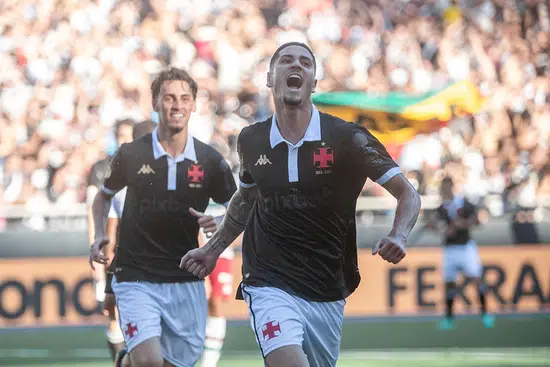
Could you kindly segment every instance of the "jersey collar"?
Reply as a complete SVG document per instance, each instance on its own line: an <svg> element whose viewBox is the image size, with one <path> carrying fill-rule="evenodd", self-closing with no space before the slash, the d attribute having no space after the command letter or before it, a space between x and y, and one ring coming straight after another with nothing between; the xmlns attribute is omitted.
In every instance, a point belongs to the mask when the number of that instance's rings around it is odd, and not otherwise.
<svg viewBox="0 0 550 367"><path fill-rule="evenodd" d="M182 154L175 158L175 162L180 162L186 159L191 160L189 161L197 162L196 153L194 143L194 138L189 134L188 134L185 148ZM171 157L165 150L160 143L158 137L158 127L153 130L152 136L152 142L154 157L155 160L161 157L166 156Z"/></svg>
<svg viewBox="0 0 550 367"><path fill-rule="evenodd" d="M317 141L321 140L320 116L319 112L313 104L312 107L312 113L310 121L303 138L294 146L296 147L302 145L304 141ZM276 116L274 113L272 120L271 128L270 133L270 143L272 149L282 142L286 142L288 144L292 146L292 144L284 139L281 134L278 128L277 123Z"/></svg>

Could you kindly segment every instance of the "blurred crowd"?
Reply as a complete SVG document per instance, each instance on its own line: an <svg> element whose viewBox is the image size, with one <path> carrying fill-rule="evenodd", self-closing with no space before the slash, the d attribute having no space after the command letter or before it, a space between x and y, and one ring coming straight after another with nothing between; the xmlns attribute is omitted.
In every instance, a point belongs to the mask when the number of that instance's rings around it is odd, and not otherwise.
<svg viewBox="0 0 550 367"><path fill-rule="evenodd" d="M318 91L359 90L375 93L397 91L415 94L441 89L450 83L466 79L473 81L488 100L479 115L456 118L438 133L418 136L404 146L395 157L422 194L437 194L438 180L451 174L469 196L483 201L493 215L502 215L508 206L534 207L538 196L550 194L550 170L547 164L550 139L550 23L548 2L532 0L431 0L254 0L1 0L0 9L0 205L24 204L31 210L86 202L86 177L93 163L117 149L112 127L117 120L131 118L137 122L158 117L152 112L150 83L159 70L169 64L189 70L198 83L197 110L190 121L190 131L195 137L216 147L237 170L236 137L243 126L270 116L273 106L265 81L270 56L281 43L300 40L311 46L318 59ZM383 191L367 183L364 195L383 195Z"/></svg>

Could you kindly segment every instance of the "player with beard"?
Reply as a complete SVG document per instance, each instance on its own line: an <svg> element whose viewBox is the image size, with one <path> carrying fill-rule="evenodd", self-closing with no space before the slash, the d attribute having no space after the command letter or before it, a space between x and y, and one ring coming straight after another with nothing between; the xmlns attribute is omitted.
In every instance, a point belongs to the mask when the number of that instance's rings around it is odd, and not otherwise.
<svg viewBox="0 0 550 367"><path fill-rule="evenodd" d="M88 176L87 201L89 205L88 216L88 231L89 243L93 243L94 235L93 220L91 206L93 199L102 186L109 169L110 156L96 162L92 167ZM124 338L117 322L109 315L110 321L107 327L106 334L107 344L113 360L117 353L124 348ZM134 121L129 119L116 121L114 131L118 149L122 144L131 142L134 129ZM101 303L106 302L106 296L104 291L106 286L106 268L100 264L92 271L95 284L95 292L96 300Z"/></svg>
<svg viewBox="0 0 550 367"><path fill-rule="evenodd" d="M207 234L216 231L215 218L203 214L210 199L225 205L236 190L231 170L228 164L218 152L188 134L188 120L196 108L197 84L184 70L171 68L158 74L151 86L153 108L159 115L159 125L152 133L121 146L111 163L110 172L101 190L97 194L92 207L95 230L95 240L91 247L91 259L104 265L108 260L102 250L109 242L106 227L112 196L126 187L124 209L120 220L114 274L112 284L128 354L121 352L115 362L116 366L150 367L173 366L195 366L204 348L207 313L207 302L203 280L178 267L179 258L191 249L198 247L198 235L200 226Z"/></svg>
<svg viewBox="0 0 550 367"><path fill-rule="evenodd" d="M339 355L345 300L358 286L360 279L357 263L356 230L355 220L356 202L367 177L381 185L398 200L393 228L373 249L373 255L377 254L390 263L396 264L404 258L406 240L416 221L420 207L420 196L405 178L382 144L364 128L318 111L312 104L311 97L316 85L315 74L316 65L313 53L305 44L292 42L282 45L273 55L267 77L267 86L272 89L275 105L275 115L265 121L244 128L237 139L240 159L240 188L232 198L220 228L205 246L190 251L182 258L180 266L202 278L211 272L219 256L243 230L243 278L237 297L246 301L256 338L267 366L335 366Z"/></svg>

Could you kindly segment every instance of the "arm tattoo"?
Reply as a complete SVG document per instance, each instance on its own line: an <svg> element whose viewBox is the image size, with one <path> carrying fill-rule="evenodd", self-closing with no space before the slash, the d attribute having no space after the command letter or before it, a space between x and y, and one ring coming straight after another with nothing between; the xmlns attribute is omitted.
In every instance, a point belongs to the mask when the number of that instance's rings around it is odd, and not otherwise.
<svg viewBox="0 0 550 367"><path fill-rule="evenodd" d="M257 187L247 188L239 187L239 189L233 196L230 202L223 220L221 224L207 245L208 251L211 251L219 255L228 247L232 244L235 239L244 231L249 215L258 196L258 191Z"/></svg>

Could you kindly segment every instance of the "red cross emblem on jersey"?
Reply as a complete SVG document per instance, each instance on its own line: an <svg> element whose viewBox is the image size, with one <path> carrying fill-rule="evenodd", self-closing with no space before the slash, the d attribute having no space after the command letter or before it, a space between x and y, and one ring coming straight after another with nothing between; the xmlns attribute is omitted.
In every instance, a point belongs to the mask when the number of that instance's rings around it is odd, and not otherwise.
<svg viewBox="0 0 550 367"><path fill-rule="evenodd" d="M332 148L328 147L318 148L314 149L313 160L314 167L323 169L332 167L334 163L334 153Z"/></svg>
<svg viewBox="0 0 550 367"><path fill-rule="evenodd" d="M188 181L191 183L199 183L203 181L204 177L204 170L202 166L197 164L192 164L188 169Z"/></svg>
<svg viewBox="0 0 550 367"><path fill-rule="evenodd" d="M137 335L138 330L137 325L130 322L128 324L127 322L125 333L128 337L130 340L136 333Z"/></svg>
<svg viewBox="0 0 550 367"><path fill-rule="evenodd" d="M276 337L281 334L280 324L276 321L270 321L266 323L265 323L262 328L262 333L264 340L264 341L268 341L271 339Z"/></svg>

